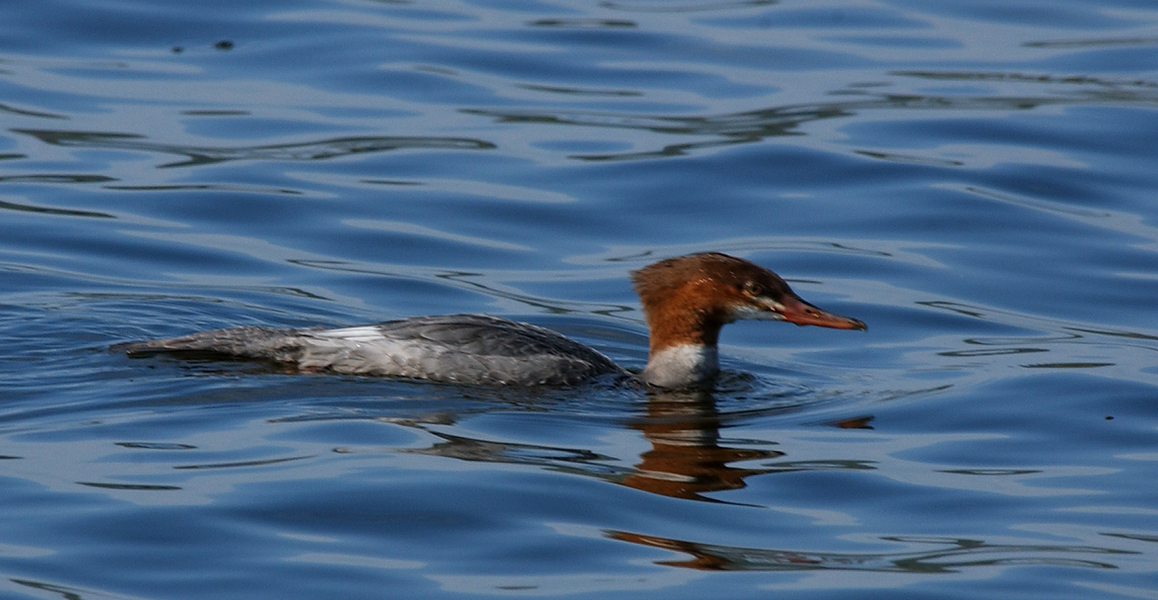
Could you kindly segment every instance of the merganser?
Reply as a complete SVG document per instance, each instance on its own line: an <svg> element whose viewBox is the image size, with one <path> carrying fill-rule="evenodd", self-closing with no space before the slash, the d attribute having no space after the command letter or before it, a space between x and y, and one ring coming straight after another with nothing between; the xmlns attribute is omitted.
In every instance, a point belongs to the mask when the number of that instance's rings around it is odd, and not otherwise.
<svg viewBox="0 0 1158 600"><path fill-rule="evenodd" d="M599 352L545 328L486 315L462 314L409 318L368 325L329 329L321 327L293 329L247 326L203 332L175 338L122 344L113 347L129 354L183 353L274 361L304 371L407 378L471 385L572 385L602 375L633 376ZM800 299L778 275L749 261L719 253L700 253L660 261L631 273L650 330L648 364L636 377L646 384L661 388L703 387L711 383L718 372L717 340L722 326L740 319L771 320L841 329L866 330L864 322L826 312Z"/></svg>

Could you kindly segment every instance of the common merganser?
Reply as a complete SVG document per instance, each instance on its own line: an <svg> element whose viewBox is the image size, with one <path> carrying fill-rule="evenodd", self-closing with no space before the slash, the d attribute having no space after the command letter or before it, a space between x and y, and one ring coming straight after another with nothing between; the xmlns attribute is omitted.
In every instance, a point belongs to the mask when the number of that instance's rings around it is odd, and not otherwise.
<svg viewBox="0 0 1158 600"><path fill-rule="evenodd" d="M463 314L410 318L354 327L289 329L247 326L198 333L176 338L121 344L113 347L133 355L184 353L275 361L303 371L407 378L461 384L502 385L572 385L601 375L632 376L599 352L545 328L486 315ZM722 326L740 319L771 320L841 329L866 330L864 322L826 312L800 299L778 275L749 261L719 253L702 253L663 260L631 273L635 291L639 295L650 333L648 365L637 376L643 383L662 388L702 387L711 383L718 372L717 340Z"/></svg>

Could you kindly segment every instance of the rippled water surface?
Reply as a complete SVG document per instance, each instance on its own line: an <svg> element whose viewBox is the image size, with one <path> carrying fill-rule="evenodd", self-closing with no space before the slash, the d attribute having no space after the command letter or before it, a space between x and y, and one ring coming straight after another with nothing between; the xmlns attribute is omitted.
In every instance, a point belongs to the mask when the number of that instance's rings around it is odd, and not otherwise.
<svg viewBox="0 0 1158 600"><path fill-rule="evenodd" d="M922 2L908 0L540 2L9 0L0 4L0 529L0 595L5 598L140 599L467 597L862 598L1158 598L1158 6L1139 0ZM358 324L420 314L485 312L545 325L596 347L632 370L646 362L646 331L627 273L660 258L703 250L725 251L772 267L813 303L867 321L867 334L753 322L730 325L722 337L723 375L712 394L665 394L594 385L573 389L472 388L367 378L276 373L269 365L124 357L108 345L239 324L287 326Z"/></svg>

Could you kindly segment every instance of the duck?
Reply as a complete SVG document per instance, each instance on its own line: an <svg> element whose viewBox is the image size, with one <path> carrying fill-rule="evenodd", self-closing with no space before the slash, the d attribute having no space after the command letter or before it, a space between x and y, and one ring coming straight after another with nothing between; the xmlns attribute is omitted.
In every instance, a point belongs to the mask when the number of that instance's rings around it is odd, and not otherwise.
<svg viewBox="0 0 1158 600"><path fill-rule="evenodd" d="M401 378L465 385L571 386L602 377L633 380L650 387L668 389L710 387L719 373L718 342L722 326L741 320L767 320L847 330L867 330L863 321L822 310L800 298L778 274L751 261L718 252L703 252L661 260L630 273L633 287L639 298L649 331L648 362L640 373L629 372L598 351L551 330L531 324L483 314L459 314L413 317L372 324L336 328L318 327L289 329L258 326L244 326L200 332L178 337L120 344L114 347L132 357L168 353L222 358L271 361L298 371Z"/></svg>

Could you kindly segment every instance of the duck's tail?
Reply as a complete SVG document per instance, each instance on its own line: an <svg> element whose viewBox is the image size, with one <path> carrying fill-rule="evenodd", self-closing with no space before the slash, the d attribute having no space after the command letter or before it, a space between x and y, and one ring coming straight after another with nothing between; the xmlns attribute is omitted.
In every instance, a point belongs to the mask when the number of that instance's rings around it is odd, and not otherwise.
<svg viewBox="0 0 1158 600"><path fill-rule="evenodd" d="M110 347L110 351L123 352L133 357L161 354L203 355L207 357L225 357L270 360L289 363L298 362L303 352L301 330L253 326L243 326L232 328L209 331L173 338L116 344Z"/></svg>

